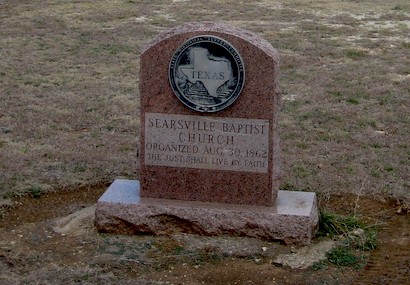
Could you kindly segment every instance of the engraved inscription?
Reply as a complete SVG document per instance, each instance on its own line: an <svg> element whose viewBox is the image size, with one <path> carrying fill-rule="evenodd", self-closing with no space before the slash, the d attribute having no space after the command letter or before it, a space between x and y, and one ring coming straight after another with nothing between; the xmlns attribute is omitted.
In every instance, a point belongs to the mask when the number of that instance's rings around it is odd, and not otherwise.
<svg viewBox="0 0 410 285"><path fill-rule="evenodd" d="M144 160L146 165L151 165L175 167L184 167L208 169L268 173L269 125L268 120L233 118L218 118L198 116L174 115L155 113L145 113L145 155Z"/></svg>

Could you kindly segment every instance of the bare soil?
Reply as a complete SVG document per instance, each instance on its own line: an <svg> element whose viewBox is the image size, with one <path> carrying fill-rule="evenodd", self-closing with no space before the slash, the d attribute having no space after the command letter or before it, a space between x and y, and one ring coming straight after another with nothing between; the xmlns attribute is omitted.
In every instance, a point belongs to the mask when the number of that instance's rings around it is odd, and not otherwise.
<svg viewBox="0 0 410 285"><path fill-rule="evenodd" d="M297 248L276 243L244 238L222 237L204 237L174 234L169 236L122 236L98 234L93 227L93 212L88 217L64 232L57 231L55 227L63 217L75 212L87 210L94 211L93 205L106 188L106 184L94 187L61 191L45 194L38 198L22 197L15 201L16 207L8 210L0 220L0 284L7 284L408 284L410 280L410 221L406 205L396 200L380 200L348 194L327 196L323 194L319 200L321 207L343 215L354 213L370 225L377 225L379 246L376 250L364 253L367 257L364 263L358 266L338 267L329 263L318 268L294 269L276 266L273 261L278 254L294 252ZM316 238L313 243L320 242Z"/></svg>

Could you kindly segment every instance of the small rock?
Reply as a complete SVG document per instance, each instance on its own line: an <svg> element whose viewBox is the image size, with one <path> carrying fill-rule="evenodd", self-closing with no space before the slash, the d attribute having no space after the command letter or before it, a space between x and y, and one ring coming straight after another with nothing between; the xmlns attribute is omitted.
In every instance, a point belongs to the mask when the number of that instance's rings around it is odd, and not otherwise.
<svg viewBox="0 0 410 285"><path fill-rule="evenodd" d="M401 215L405 215L409 213L410 213L410 210L408 206L404 205L401 206L397 209L396 214Z"/></svg>
<svg viewBox="0 0 410 285"><path fill-rule="evenodd" d="M80 210L65 217L59 218L54 221L53 231L60 234L68 235L72 235L74 236L83 234L93 229L93 223L95 211L95 205Z"/></svg>
<svg viewBox="0 0 410 285"><path fill-rule="evenodd" d="M267 251L267 247L263 247L261 248L263 252L266 252Z"/></svg>
<svg viewBox="0 0 410 285"><path fill-rule="evenodd" d="M98 279L100 282L98 283L102 283L107 284L113 282L114 279L115 281L115 277L114 273L110 272L109 273L105 273L105 274L98 275Z"/></svg>
<svg viewBox="0 0 410 285"><path fill-rule="evenodd" d="M350 232L350 235L353 236L359 237L363 237L365 233L363 229L359 228L357 229L356 229Z"/></svg>
<svg viewBox="0 0 410 285"><path fill-rule="evenodd" d="M293 269L304 269L309 267L316 263L326 259L326 254L336 246L336 241L322 241L320 243L308 246L303 247L298 250L293 249L294 253L290 254L282 254L278 255L276 259L272 261L275 265L284 266L288 266Z"/></svg>

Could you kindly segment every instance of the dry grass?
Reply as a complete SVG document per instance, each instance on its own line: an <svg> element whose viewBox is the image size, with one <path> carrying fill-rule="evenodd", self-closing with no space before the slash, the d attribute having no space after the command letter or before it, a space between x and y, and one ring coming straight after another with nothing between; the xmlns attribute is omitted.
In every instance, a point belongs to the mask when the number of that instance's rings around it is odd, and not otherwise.
<svg viewBox="0 0 410 285"><path fill-rule="evenodd" d="M19 193L35 187L47 190L110 181L119 176L135 177L136 144L139 122L137 115L139 55L142 46L163 30L188 21L221 21L256 32L271 42L281 55L281 87L285 101L281 121L282 146L285 174L282 187L290 189L309 189L320 193L333 192L356 192L363 185L362 194L379 194L410 198L410 115L409 35L410 5L407 0L387 1L268 1L139 1L135 0L103 1L0 1L0 195L8 192Z"/></svg>

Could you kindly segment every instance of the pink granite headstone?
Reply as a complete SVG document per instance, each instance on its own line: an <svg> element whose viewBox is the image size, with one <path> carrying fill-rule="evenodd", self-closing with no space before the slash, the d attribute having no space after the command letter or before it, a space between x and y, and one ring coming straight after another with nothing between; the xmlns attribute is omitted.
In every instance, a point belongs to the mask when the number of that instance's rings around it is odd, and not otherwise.
<svg viewBox="0 0 410 285"><path fill-rule="evenodd" d="M278 88L279 57L277 52L267 41L252 33L222 24L206 22L202 23L188 23L163 33L151 42L142 52L140 75L141 125L138 158L140 181L117 179L98 201L96 212L96 227L103 232L168 234L177 231L196 233L204 235L231 235L255 237L270 240L282 240L287 243L309 243L318 226L318 213L315 193L280 191L278 187L281 174L279 153L278 114L280 99Z"/></svg>
<svg viewBox="0 0 410 285"><path fill-rule="evenodd" d="M268 42L252 33L215 23L190 23L171 30L161 35L148 45L141 55L140 84L141 108L140 167L141 196L145 197L239 204L272 206L276 198L280 176L279 137L277 129L277 116L280 103L280 95L278 91L278 53ZM188 107L176 96L170 81L170 77L178 77L178 67L183 77L187 75L195 78L182 78L177 84L190 85L186 88L202 87L216 82L212 87L223 87L229 78L228 73L223 66L208 67L209 63L215 64L226 64L223 60L229 56L229 50L213 51L219 43L205 45L216 38L225 41L240 55L243 65L240 69L241 74L232 74L233 80L242 81L244 87L232 104L218 111L198 111ZM176 52L183 44L188 45L187 51L193 54L186 64L175 65L176 74L170 74L170 64ZM215 90L206 90L210 99L202 105L211 108L218 104L209 93L215 93ZM229 63L231 69L235 69L235 63ZM201 66L197 63L201 60L205 57ZM237 87L233 83L231 89ZM219 81L220 74L224 75Z"/></svg>

